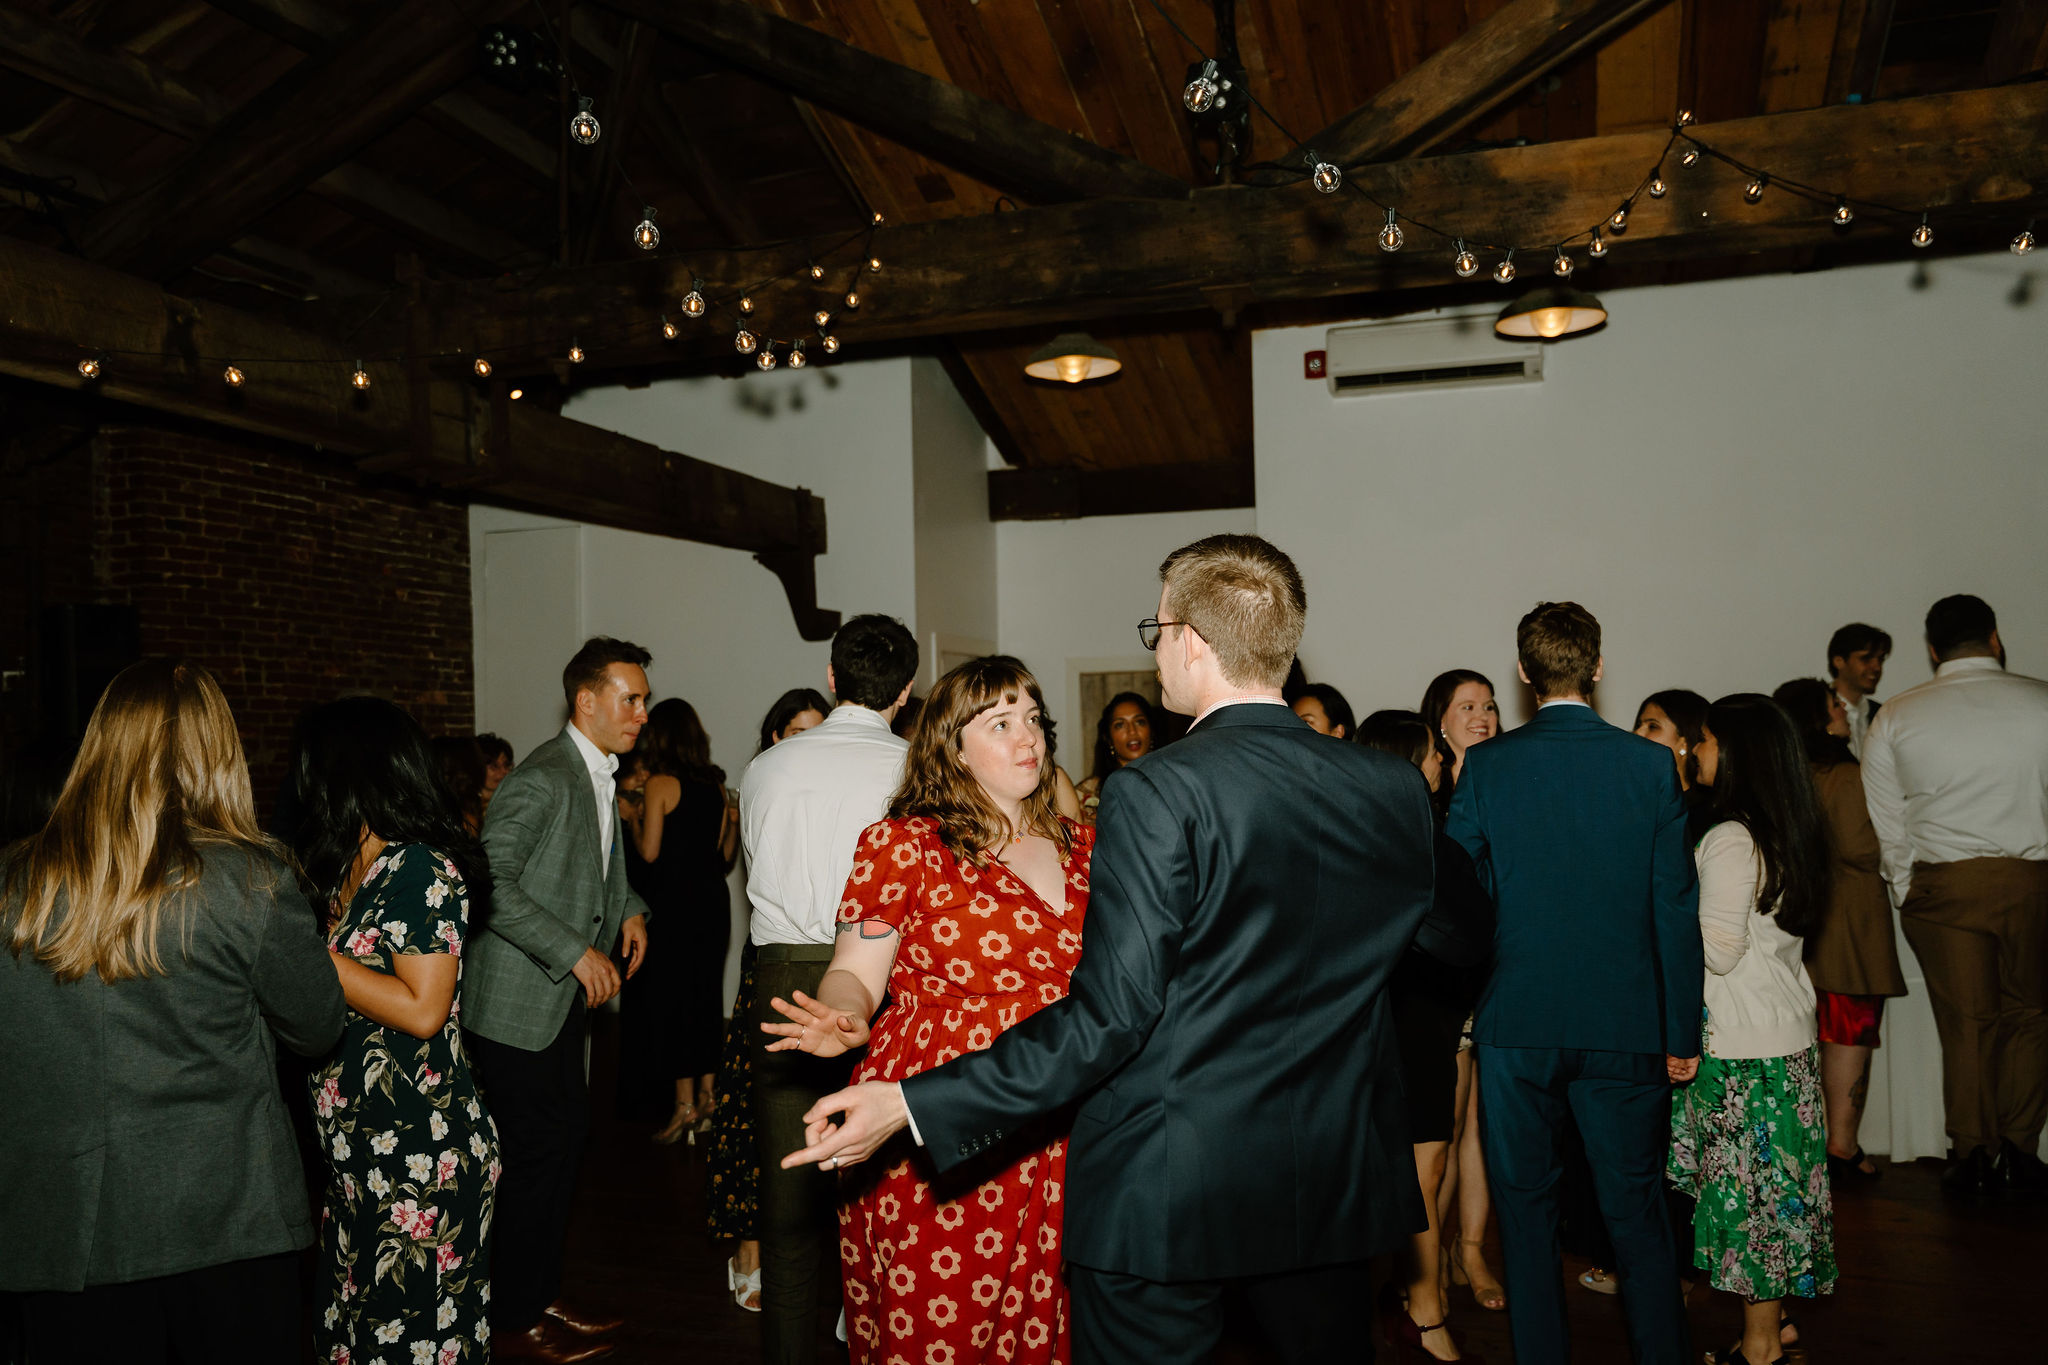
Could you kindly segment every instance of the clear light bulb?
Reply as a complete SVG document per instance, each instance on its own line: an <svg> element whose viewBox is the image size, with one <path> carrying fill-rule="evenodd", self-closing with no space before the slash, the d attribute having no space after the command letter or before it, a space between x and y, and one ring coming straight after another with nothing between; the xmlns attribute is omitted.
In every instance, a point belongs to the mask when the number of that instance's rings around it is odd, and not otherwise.
<svg viewBox="0 0 2048 1365"><path fill-rule="evenodd" d="M822 338L821 346L828 355L836 355L840 349L840 344L836 336L828 334Z"/></svg>
<svg viewBox="0 0 2048 1365"><path fill-rule="evenodd" d="M755 363L758 369L764 372L771 371L776 368L777 358L772 346L763 346L757 354Z"/></svg>
<svg viewBox="0 0 2048 1365"><path fill-rule="evenodd" d="M1453 264L1455 273L1462 278L1469 278L1477 272L1479 264L1476 255L1466 247L1462 239L1458 239L1456 244L1457 248Z"/></svg>
<svg viewBox="0 0 2048 1365"><path fill-rule="evenodd" d="M524 392L522 388L512 388L508 394L509 400L516 401L524 397Z"/></svg>
<svg viewBox="0 0 2048 1365"><path fill-rule="evenodd" d="M1517 272L1512 260L1512 251L1494 268L1493 277L1497 283L1506 284L1511 282L1515 279Z"/></svg>
<svg viewBox="0 0 2048 1365"><path fill-rule="evenodd" d="M656 215L653 207L649 206L644 211L643 219L634 229L633 240L635 245L644 250L653 250L660 242L660 232L654 221Z"/></svg>
<svg viewBox="0 0 2048 1365"><path fill-rule="evenodd" d="M1611 230L1617 232L1625 231L1628 224L1630 205L1627 201L1608 219L1608 225Z"/></svg>
<svg viewBox="0 0 2048 1365"><path fill-rule="evenodd" d="M1690 126L1696 122L1695 114L1691 109L1681 110L1677 117L1677 125L1681 127Z"/></svg>
<svg viewBox="0 0 2048 1365"><path fill-rule="evenodd" d="M582 97L579 101L579 109L570 122L570 135L578 144L589 145L595 143L599 138L601 130L598 119L590 112L592 101Z"/></svg>
<svg viewBox="0 0 2048 1365"><path fill-rule="evenodd" d="M857 309L860 305L860 297L857 291L849 290L844 299L845 305L848 309Z"/></svg>
<svg viewBox="0 0 2048 1365"><path fill-rule="evenodd" d="M1754 204L1760 202L1766 187L1766 182L1764 177L1754 177L1746 184L1743 197L1747 203Z"/></svg>
<svg viewBox="0 0 2048 1365"><path fill-rule="evenodd" d="M2025 255L2030 253L2036 248L2036 237L2030 226L2014 237L2009 244L2009 249L2013 255Z"/></svg>
<svg viewBox="0 0 2048 1365"><path fill-rule="evenodd" d="M755 305L751 296L743 296L739 302L739 311L744 315L751 315L755 310Z"/></svg>
<svg viewBox="0 0 2048 1365"><path fill-rule="evenodd" d="M757 343L755 336L744 328L736 333L734 340L735 349L742 355L754 353Z"/></svg>
<svg viewBox="0 0 2048 1365"><path fill-rule="evenodd" d="M661 331L665 340L673 341L679 336L679 330L675 324L664 315L661 317Z"/></svg>
<svg viewBox="0 0 2048 1365"><path fill-rule="evenodd" d="M102 372L102 363L98 357L87 357L79 361L77 368L80 375L88 380L99 378Z"/></svg>
<svg viewBox="0 0 2048 1365"><path fill-rule="evenodd" d="M1847 227L1853 222L1855 215L1853 210L1845 198L1838 198L1837 204L1831 216L1832 223L1837 227Z"/></svg>
<svg viewBox="0 0 2048 1365"><path fill-rule="evenodd" d="M808 273L813 280L822 280L825 272L822 266L813 263L808 266Z"/></svg>
<svg viewBox="0 0 2048 1365"><path fill-rule="evenodd" d="M480 356L474 360L472 368L475 375L480 378L487 378L491 374L492 368L488 360Z"/></svg>
<svg viewBox="0 0 2048 1365"><path fill-rule="evenodd" d="M1054 363L1059 376L1062 381L1072 384L1081 382L1088 378L1091 365L1091 358L1084 355L1068 355L1057 357Z"/></svg>
<svg viewBox="0 0 2048 1365"><path fill-rule="evenodd" d="M567 353L567 359L574 364L582 364L586 358L586 354L580 344L572 340L572 344Z"/></svg>
<svg viewBox="0 0 2048 1365"><path fill-rule="evenodd" d="M814 312L814 322L817 327L821 329L827 326L830 321L830 315L828 311L821 309Z"/></svg>
<svg viewBox="0 0 2048 1365"><path fill-rule="evenodd" d="M1317 157L1313 151L1307 153L1306 158L1311 168L1311 180L1314 187L1318 192L1326 194L1335 193L1342 185L1342 172L1338 167Z"/></svg>
<svg viewBox="0 0 2048 1365"><path fill-rule="evenodd" d="M1536 309L1530 314L1531 324L1537 334L1547 339L1554 339L1564 334L1568 330L1573 310L1567 306L1552 306Z"/></svg>
<svg viewBox="0 0 2048 1365"><path fill-rule="evenodd" d="M1682 167L1689 169L1695 166L1701 158L1701 154L1697 148L1689 148L1682 154L1681 161Z"/></svg>
<svg viewBox="0 0 2048 1365"><path fill-rule="evenodd" d="M371 384L371 379L362 362L358 359L351 374L350 381L353 387L359 391L368 389Z"/></svg>
<svg viewBox="0 0 2048 1365"><path fill-rule="evenodd" d="M1388 208L1386 212L1386 221L1377 238L1380 249L1386 252L1397 252L1404 243L1405 235L1398 223L1396 209Z"/></svg>
<svg viewBox="0 0 2048 1365"><path fill-rule="evenodd" d="M1589 255L1596 259L1602 258L1607 255L1609 249L1605 240L1601 236L1598 230L1594 228L1588 248Z"/></svg>
<svg viewBox="0 0 2048 1365"><path fill-rule="evenodd" d="M882 212L876 211L872 213L871 224L874 226L880 226L885 221Z"/></svg>
<svg viewBox="0 0 2048 1365"><path fill-rule="evenodd" d="M1212 59L1205 60L1199 73L1189 80L1183 91L1183 102L1189 113L1204 114L1217 105L1220 92L1217 63Z"/></svg>
<svg viewBox="0 0 2048 1365"><path fill-rule="evenodd" d="M1568 278L1575 267L1570 256L1560 247L1557 252L1553 264L1553 273L1561 278Z"/></svg>
<svg viewBox="0 0 2048 1365"><path fill-rule="evenodd" d="M879 257L870 256L867 263L868 270L872 273L880 273L882 267L882 263Z"/></svg>
<svg viewBox="0 0 2048 1365"><path fill-rule="evenodd" d="M245 382L245 374L237 367L231 363L225 367L223 374L224 381L232 388L240 388Z"/></svg>
<svg viewBox="0 0 2048 1365"><path fill-rule="evenodd" d="M682 311L691 318L697 318L702 316L706 308L705 300L697 288L693 287L691 291L685 295L681 303Z"/></svg>
<svg viewBox="0 0 2048 1365"><path fill-rule="evenodd" d="M788 360L789 368L794 369L802 369L808 364L804 340L800 339L793 344Z"/></svg>
<svg viewBox="0 0 2048 1365"><path fill-rule="evenodd" d="M1914 247L1923 249L1929 247L1933 241L1933 234L1925 214L1923 218L1911 235L1910 241Z"/></svg>

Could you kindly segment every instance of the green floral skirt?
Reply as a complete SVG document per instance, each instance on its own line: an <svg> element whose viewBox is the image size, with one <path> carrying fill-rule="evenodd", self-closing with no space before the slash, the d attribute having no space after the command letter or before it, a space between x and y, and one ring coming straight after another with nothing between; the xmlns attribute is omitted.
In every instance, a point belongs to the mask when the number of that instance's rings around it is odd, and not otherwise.
<svg viewBox="0 0 2048 1365"><path fill-rule="evenodd" d="M1837 1275L1832 1232L1832 1203L1827 1171L1824 1114L1817 1047L1779 1058L1729 1060L1703 1055L1695 1081L1674 1092L1668 1178L1697 1201L1693 1226L1694 1261L1714 1287L1755 1301L1832 1293Z"/></svg>

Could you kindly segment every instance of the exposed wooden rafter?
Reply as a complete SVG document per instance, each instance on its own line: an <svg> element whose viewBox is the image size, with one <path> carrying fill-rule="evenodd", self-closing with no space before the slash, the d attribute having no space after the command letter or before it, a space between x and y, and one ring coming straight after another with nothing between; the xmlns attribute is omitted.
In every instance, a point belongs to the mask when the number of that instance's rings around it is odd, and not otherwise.
<svg viewBox="0 0 2048 1365"><path fill-rule="evenodd" d="M1396 80L1368 101L1281 158L1283 164L1298 165L1311 148L1324 160L1344 165L1418 155L1445 140L1568 59L1590 50L1628 24L1663 6L1669 0L1513 0Z"/></svg>
<svg viewBox="0 0 2048 1365"><path fill-rule="evenodd" d="M1100 515L1204 510L1255 505L1255 470L1250 460L1240 461L1159 465L1107 470L1050 467L991 471L988 478L989 514L992 520L1073 519Z"/></svg>
<svg viewBox="0 0 2048 1365"><path fill-rule="evenodd" d="M1448 247L1415 231L1403 252L1360 250L1378 225L1377 210L1356 195L1322 196L1297 186L1273 190L1219 187L1182 200L1095 201L883 229L875 248L890 265L844 330L851 344L1143 313L1204 310L1219 289L1246 303L1399 290L1449 284ZM2018 218L2048 205L2048 82L1751 118L1698 128L1699 135L1739 159L1809 183L1843 187L1865 199L1953 211L1974 206ZM680 353L729 354L730 338L707 328L670 345L660 341L651 317L701 275L716 291L801 270L802 246L781 251L667 256L537 276L514 291L474 282L433 283L425 296L434 350L454 354L480 347L500 365L542 367L573 330L600 365L672 364ZM1563 241L1602 219L1660 155L1668 134L1658 131L1386 163L1356 173L1373 195L1426 222L1464 224L1526 243ZM1672 178L1668 198L1638 204L1625 233L1612 235L1613 252L1632 261L1702 259L1838 240L1823 206L1779 192L1748 206L1728 173L1711 167ZM781 309L799 307L796 290L759 293L766 330L776 329ZM1905 230L1865 214L1851 238Z"/></svg>
<svg viewBox="0 0 2048 1365"><path fill-rule="evenodd" d="M922 154L988 183L1045 204L1108 196L1183 198L1189 186L1172 176L974 94L761 10L743 0L698 0L683 6L663 0L602 0L606 7L624 13Z"/></svg>
<svg viewBox="0 0 2048 1365"><path fill-rule="evenodd" d="M2048 0L2002 0L1987 54L1985 77L1992 82L2003 82L2048 68Z"/></svg>

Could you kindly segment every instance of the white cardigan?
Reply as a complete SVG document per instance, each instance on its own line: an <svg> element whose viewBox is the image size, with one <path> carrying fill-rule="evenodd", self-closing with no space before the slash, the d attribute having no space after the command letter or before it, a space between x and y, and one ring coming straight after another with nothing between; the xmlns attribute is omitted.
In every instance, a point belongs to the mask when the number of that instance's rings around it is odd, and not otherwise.
<svg viewBox="0 0 2048 1365"><path fill-rule="evenodd" d="M1763 871L1752 837L1742 824L1727 821L1710 828L1695 850L1699 884L1699 909L1705 961L1706 1051L1723 1060L1783 1057L1803 1051L1816 1040L1816 994L1803 962L1803 939L1787 932L1756 904Z"/></svg>

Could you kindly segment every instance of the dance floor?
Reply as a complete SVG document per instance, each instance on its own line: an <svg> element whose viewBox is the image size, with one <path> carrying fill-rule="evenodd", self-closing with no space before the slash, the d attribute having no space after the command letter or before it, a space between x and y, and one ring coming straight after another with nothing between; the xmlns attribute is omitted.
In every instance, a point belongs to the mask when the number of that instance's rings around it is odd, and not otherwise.
<svg viewBox="0 0 2048 1365"><path fill-rule="evenodd" d="M2041 1360L2039 1283L2048 1206L1956 1206L1937 1193L1938 1164L1928 1161L1892 1168L1874 1188L1847 1192L1837 1199L1836 1230L1843 1277L1835 1296L1796 1307L1805 1343L1815 1361ZM608 1062L616 1017L606 1015L595 1040L596 1119L578 1219L572 1236L568 1292L596 1310L628 1316L629 1325L617 1335L619 1365L670 1365L679 1359L747 1364L759 1360L758 1317L736 1307L725 1290L724 1255L705 1235L702 1148L652 1145L651 1126L618 1123L612 1116ZM1570 1287L1576 1360L1583 1365L1626 1364L1628 1358L1618 1301ZM1497 1365L1510 1359L1504 1316L1480 1310L1465 1289L1454 1290L1453 1321L1471 1348ZM1733 1297L1702 1289L1690 1296L1690 1318L1697 1350L1731 1344L1739 1333L1739 1306ZM1231 1365L1259 1365L1273 1359L1248 1331L1234 1334L1220 1358ZM843 1349L826 1337L821 1365L844 1360ZM1379 1361L1394 1359L1391 1350L1375 1341Z"/></svg>

